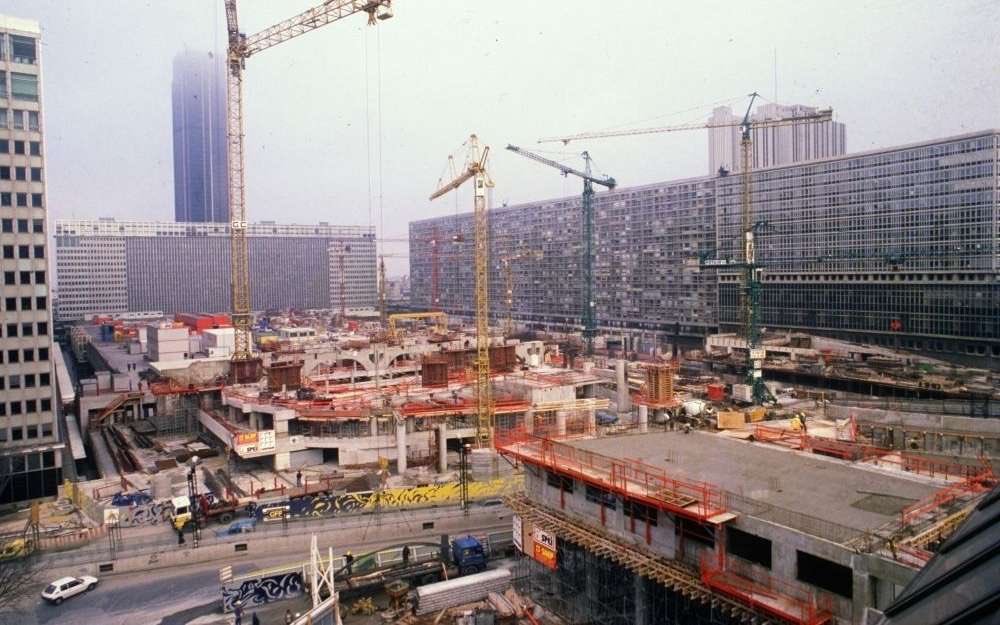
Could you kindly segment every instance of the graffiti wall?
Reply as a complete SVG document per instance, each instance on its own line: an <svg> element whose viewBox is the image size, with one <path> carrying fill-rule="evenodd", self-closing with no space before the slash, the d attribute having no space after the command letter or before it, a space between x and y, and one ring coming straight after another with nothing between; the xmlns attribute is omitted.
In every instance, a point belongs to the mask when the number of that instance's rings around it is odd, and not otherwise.
<svg viewBox="0 0 1000 625"><path fill-rule="evenodd" d="M333 516L374 510L378 508L412 508L459 503L461 499L461 486L458 481L417 487L387 489L381 492L368 491L336 495L319 495L299 498L258 507L255 514L260 521L280 521L284 513L292 518ZM492 498L512 494L521 490L523 486L523 478L520 474L485 482L472 482L468 484L469 496L472 500Z"/></svg>
<svg viewBox="0 0 1000 625"><path fill-rule="evenodd" d="M147 503L139 505L118 507L119 522L120 526L124 528L141 526L146 525L156 525L169 522L171 507L168 502L161 502L159 503Z"/></svg>
<svg viewBox="0 0 1000 625"><path fill-rule="evenodd" d="M243 581L236 585L230 587L226 586L222 588L222 599L224 612L230 612L234 609L236 601L240 601L245 611L270 602L292 598L303 593L304 585L301 572L297 571L277 574Z"/></svg>

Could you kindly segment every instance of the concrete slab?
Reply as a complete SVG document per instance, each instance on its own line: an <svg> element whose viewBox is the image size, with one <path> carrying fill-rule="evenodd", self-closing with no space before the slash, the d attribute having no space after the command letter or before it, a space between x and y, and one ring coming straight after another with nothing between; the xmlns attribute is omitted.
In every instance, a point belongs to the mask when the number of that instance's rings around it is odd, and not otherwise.
<svg viewBox="0 0 1000 625"><path fill-rule="evenodd" d="M879 494L906 499L919 500L931 494L941 486L924 479L899 477L870 470L839 460L776 448L701 432L683 433L678 431L574 441L568 445L612 457L638 460L662 469L670 476L707 482L737 495L858 530L872 530L896 518L892 506L871 506L855 507L857 503Z"/></svg>

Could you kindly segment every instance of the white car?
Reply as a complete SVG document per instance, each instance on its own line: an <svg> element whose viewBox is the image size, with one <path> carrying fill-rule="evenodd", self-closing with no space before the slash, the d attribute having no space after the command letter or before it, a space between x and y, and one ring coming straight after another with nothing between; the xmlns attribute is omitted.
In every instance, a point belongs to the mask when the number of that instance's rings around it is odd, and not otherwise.
<svg viewBox="0 0 1000 625"><path fill-rule="evenodd" d="M96 587L98 583L98 579L91 576L83 576L79 577L63 577L49 584L41 594L42 598L57 605L62 603L63 600L92 589Z"/></svg>

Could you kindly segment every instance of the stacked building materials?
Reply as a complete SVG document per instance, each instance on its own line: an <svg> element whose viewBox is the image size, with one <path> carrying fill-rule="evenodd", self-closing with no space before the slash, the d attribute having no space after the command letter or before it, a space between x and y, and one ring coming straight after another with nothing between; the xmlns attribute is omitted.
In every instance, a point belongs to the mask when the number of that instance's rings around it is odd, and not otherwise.
<svg viewBox="0 0 1000 625"><path fill-rule="evenodd" d="M448 608L483 600L491 593L502 593L510 584L510 571L506 569L498 569L466 576L422 586L416 589L416 615L435 613Z"/></svg>

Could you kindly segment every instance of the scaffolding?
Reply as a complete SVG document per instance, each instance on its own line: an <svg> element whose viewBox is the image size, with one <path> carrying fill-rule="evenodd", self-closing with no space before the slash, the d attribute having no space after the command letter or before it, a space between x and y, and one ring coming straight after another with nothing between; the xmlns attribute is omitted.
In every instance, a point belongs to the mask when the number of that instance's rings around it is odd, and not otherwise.
<svg viewBox="0 0 1000 625"><path fill-rule="evenodd" d="M737 516L724 508L722 490L708 483L671 477L663 470L634 459L617 459L577 448L570 445L534 435L518 429L497 434L497 448L500 453L513 459L582 481L634 501L701 523L721 524Z"/></svg>
<svg viewBox="0 0 1000 625"><path fill-rule="evenodd" d="M520 495L507 498L507 503L522 520L556 535L559 540L579 547L560 567L572 569L574 565L596 575L596 583L583 582L576 585L579 605L571 606L566 598L558 599L567 603L560 612L574 613L579 622L633 623L638 606L632 601L622 600L626 577L638 577L646 582L642 591L651 605L659 602L671 604L671 609L648 607L650 611L677 612L678 604L696 604L700 609L684 608L684 617L670 620L695 625L741 623L767 624L772 619L734 599L717 593L702 580L698 569L674 560L657 557L648 551L577 521L562 513L545 508ZM657 596L650 587L668 591ZM617 610L608 610L618 602ZM558 571L552 575L567 575Z"/></svg>

